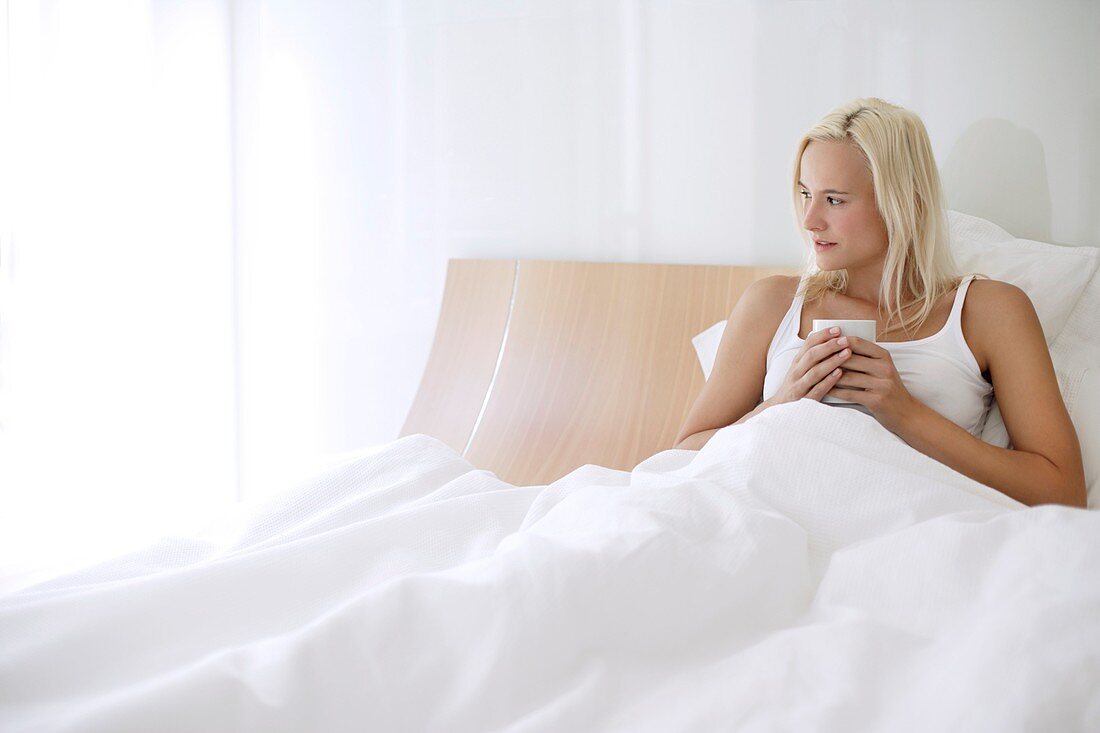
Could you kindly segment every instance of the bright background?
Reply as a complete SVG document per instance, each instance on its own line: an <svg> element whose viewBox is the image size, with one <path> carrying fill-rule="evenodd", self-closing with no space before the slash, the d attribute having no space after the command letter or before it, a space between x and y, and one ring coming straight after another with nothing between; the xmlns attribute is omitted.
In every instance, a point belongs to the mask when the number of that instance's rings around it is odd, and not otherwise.
<svg viewBox="0 0 1100 733"><path fill-rule="evenodd" d="M856 96L879 96L918 112L928 128L952 208L992 220L1017 236L1068 245L1100 246L1100 2L827 1L351 0L5 0L0 78L0 572L39 572L91 561L282 489L335 455L396 439L426 363L450 257L515 258L795 266L803 261L787 188L797 138L829 109Z"/></svg>

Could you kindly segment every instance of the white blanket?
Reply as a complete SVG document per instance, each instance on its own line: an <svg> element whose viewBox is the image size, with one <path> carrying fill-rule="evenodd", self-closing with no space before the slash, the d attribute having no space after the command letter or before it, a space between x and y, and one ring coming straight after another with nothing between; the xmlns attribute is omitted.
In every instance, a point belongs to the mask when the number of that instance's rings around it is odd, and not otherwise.
<svg viewBox="0 0 1100 733"><path fill-rule="evenodd" d="M921 454L862 413L804 400L775 407L717 433L701 451L662 451L629 472L586 465L548 486L515 487L471 466L436 439L419 434L378 446L263 505L252 506L197 538L169 538L142 552L0 598L0 730L27 731L526 731L930 731L1100 731L1100 513L1052 505L1029 508Z"/></svg>

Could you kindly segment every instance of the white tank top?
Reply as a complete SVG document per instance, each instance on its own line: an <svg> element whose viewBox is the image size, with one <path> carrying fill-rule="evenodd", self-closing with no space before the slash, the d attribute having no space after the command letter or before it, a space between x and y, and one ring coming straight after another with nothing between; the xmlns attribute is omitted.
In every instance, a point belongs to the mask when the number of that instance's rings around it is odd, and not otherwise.
<svg viewBox="0 0 1100 733"><path fill-rule="evenodd" d="M897 342L878 342L889 352L900 377L906 388L915 398L975 436L980 437L992 402L993 386L981 376L980 368L962 333L961 312L966 293L973 278L973 274L964 278L957 290L950 315L944 327L934 335L921 339ZM768 399L777 392L805 340L799 337L803 297L797 294L774 336L767 354L763 399ZM829 403L835 406L856 409L870 415L870 411L861 404Z"/></svg>

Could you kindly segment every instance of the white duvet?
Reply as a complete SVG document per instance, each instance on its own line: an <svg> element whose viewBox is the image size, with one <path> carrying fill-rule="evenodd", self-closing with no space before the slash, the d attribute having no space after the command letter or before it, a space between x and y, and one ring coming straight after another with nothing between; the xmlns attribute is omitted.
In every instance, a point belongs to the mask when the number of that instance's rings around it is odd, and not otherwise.
<svg viewBox="0 0 1100 733"><path fill-rule="evenodd" d="M548 486L515 487L472 467L442 442L417 434L372 449L263 505L255 506L197 538L168 538L148 550L0 598L0 729L7 731L448 731L1100 731L1100 513L1052 505L1027 507L915 451L867 415L806 399L774 407L715 434L701 451L662 451L628 472L586 465Z"/></svg>

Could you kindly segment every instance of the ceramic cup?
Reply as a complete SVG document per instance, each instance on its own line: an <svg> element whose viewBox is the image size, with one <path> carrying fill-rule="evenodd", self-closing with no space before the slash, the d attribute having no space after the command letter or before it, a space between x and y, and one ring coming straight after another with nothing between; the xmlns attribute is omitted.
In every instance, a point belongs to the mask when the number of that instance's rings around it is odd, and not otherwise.
<svg viewBox="0 0 1100 733"><path fill-rule="evenodd" d="M872 320L819 319L814 319L812 327L813 333L835 327L841 328L841 332L836 338L842 335L854 336L872 342L876 342L876 321ZM821 402L832 404L859 404L850 401L826 395Z"/></svg>

